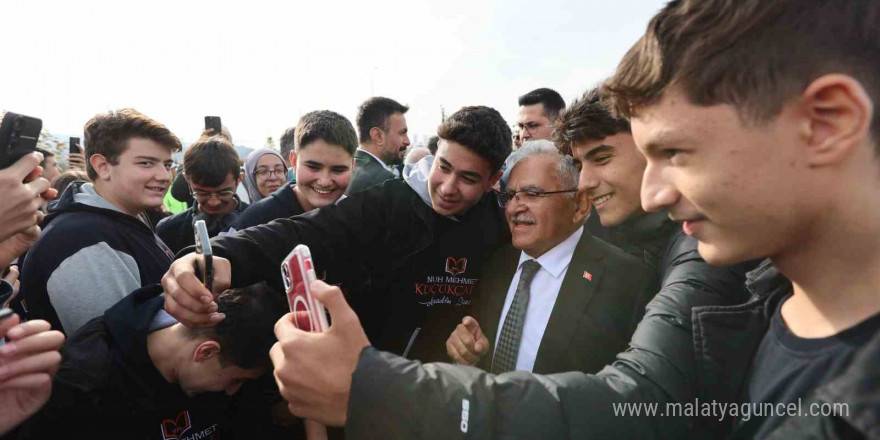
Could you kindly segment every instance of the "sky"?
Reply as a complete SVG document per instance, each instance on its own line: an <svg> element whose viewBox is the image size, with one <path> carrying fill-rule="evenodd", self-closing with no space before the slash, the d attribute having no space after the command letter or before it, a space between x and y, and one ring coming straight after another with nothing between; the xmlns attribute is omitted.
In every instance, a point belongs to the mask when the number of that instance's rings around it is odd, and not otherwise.
<svg viewBox="0 0 880 440"><path fill-rule="evenodd" d="M666 2L662 0L500 0L384 0L380 1L162 0L139 1L119 0L0 0L6 58L0 73L0 108L41 118L44 128L57 135L78 135L86 121L97 113L130 106L166 125L186 143L194 141L202 131L206 114L220 116L237 144L259 149L271 135L275 141L306 112L322 109L337 111L353 121L359 104L370 96L387 96L411 107L406 116L410 132L418 143L435 133L443 107L448 115L464 105L486 105L496 108L510 124L516 123L517 97L540 86L558 90L567 103L612 73L618 61L643 32L649 20Z"/></svg>

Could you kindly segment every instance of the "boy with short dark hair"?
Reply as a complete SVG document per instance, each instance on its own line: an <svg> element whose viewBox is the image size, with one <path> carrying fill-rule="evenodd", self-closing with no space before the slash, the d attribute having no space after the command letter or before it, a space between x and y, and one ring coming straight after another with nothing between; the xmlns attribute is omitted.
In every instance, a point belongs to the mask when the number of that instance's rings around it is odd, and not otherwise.
<svg viewBox="0 0 880 440"><path fill-rule="evenodd" d="M231 225L231 232L266 223L279 218L291 217L324 206L335 203L343 196L349 184L354 166L353 156L357 147L357 139L354 128L347 118L335 112L324 110L310 112L302 117L295 128L288 131L294 134L292 141L294 147L288 154L295 176L294 183L286 184L267 197L253 204Z"/></svg>
<svg viewBox="0 0 880 440"><path fill-rule="evenodd" d="M28 253L22 265L21 294L28 318L46 319L55 328L70 334L92 318L102 315L104 311L130 292L142 286L158 282L171 263L174 256L155 234L143 215L146 210L161 206L170 181L171 154L181 148L179 139L163 125L132 109L122 109L94 116L85 126L86 157L90 183L77 182L70 185L51 208L43 224L43 233Z"/></svg>
<svg viewBox="0 0 880 440"><path fill-rule="evenodd" d="M22 428L20 438L49 438L61 430L94 438L130 438L163 440L173 438L230 438L234 423L233 401L218 393L235 394L244 382L258 378L269 366L268 352L274 341L273 324L287 309L282 295L261 283L241 289L229 289L217 297L218 309L227 315L227 320L215 327L203 329L190 329L178 323L162 310L161 286L156 285L137 290L112 307L101 317L92 320L72 335L63 347L63 360L53 383L52 395L47 405Z"/></svg>
<svg viewBox="0 0 880 440"><path fill-rule="evenodd" d="M195 243L193 223L199 220L206 220L209 236L213 237L227 229L249 205L240 200L235 192L241 176L239 157L234 147L224 136L216 135L201 138L190 146L185 152L183 161L185 172L185 177L194 199L194 205L183 212L161 220L157 226L157 234L175 254L182 249Z"/></svg>

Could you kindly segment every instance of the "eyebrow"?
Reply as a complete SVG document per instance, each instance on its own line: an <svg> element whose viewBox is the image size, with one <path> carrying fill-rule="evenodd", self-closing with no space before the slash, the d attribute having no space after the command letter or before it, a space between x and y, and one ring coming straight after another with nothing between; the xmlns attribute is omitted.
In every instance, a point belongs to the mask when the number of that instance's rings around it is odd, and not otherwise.
<svg viewBox="0 0 880 440"><path fill-rule="evenodd" d="M537 191L539 192L544 191L542 187L532 184L531 184L520 187L517 192L520 191Z"/></svg>
<svg viewBox="0 0 880 440"><path fill-rule="evenodd" d="M462 170L464 171L455 171L460 175L473 178L480 181L483 177L480 173L472 171L468 171ZM446 159L442 157L438 157L438 159L442 164L447 166L455 170L451 163L449 163Z"/></svg>
<svg viewBox="0 0 880 440"><path fill-rule="evenodd" d="M585 159L589 159L593 157L602 153L611 152L615 151L615 147L610 145L604 144L600 144L587 152L584 156Z"/></svg>
<svg viewBox="0 0 880 440"><path fill-rule="evenodd" d="M158 162L172 162L172 160L171 159L165 160L160 159L160 158L148 156L137 156L136 155L135 160L148 160Z"/></svg>

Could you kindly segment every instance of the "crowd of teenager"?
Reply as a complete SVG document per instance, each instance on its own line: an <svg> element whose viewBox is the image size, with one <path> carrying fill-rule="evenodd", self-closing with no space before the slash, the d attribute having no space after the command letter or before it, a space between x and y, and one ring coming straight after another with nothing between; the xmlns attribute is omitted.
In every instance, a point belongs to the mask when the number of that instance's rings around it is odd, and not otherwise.
<svg viewBox="0 0 880 440"><path fill-rule="evenodd" d="M610 77L567 105L558 93L545 87L521 95L514 129L494 108L466 105L446 118L426 146L410 146L405 105L387 97L371 97L360 104L354 124L336 111L309 111L281 137L280 151L261 149L239 158L230 129L207 130L185 150L179 167L172 160L182 141L163 124L131 108L99 113L84 125L84 153L69 156L70 170L60 174L52 152L31 153L0 172L0 266L3 270L0 360L0 434L13 439L59 438L223 439L228 438L483 439L880 438L880 109L880 2L864 0L674 0L657 13ZM301 331L290 311L279 266L300 244L309 246L317 274L311 291L327 310L331 326L323 332ZM202 279L193 224L205 220L213 249L213 284Z"/></svg>

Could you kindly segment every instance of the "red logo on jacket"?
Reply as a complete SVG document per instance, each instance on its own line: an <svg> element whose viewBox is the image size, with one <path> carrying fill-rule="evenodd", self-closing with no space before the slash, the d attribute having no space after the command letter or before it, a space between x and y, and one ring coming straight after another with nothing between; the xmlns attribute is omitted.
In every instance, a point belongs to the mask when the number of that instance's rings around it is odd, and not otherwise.
<svg viewBox="0 0 880 440"><path fill-rule="evenodd" d="M467 264L467 258L463 257L459 259L455 259L454 257L448 257L446 261L446 266L445 271L451 275L456 276L465 272Z"/></svg>
<svg viewBox="0 0 880 440"><path fill-rule="evenodd" d="M184 410L178 414L175 420L166 420L162 421L161 426L163 438L165 440L179 439L182 434L191 428L191 419L188 411Z"/></svg>

